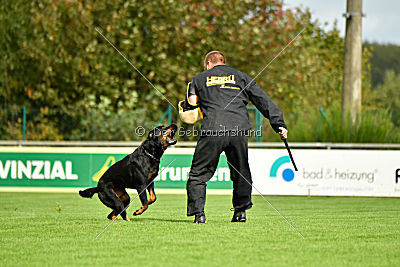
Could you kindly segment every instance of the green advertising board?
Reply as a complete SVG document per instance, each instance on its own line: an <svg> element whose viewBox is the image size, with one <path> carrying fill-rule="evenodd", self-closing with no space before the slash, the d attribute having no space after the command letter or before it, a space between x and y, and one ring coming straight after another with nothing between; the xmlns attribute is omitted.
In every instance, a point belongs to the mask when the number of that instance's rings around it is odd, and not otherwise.
<svg viewBox="0 0 400 267"><path fill-rule="evenodd" d="M132 151L131 149L125 149L126 153L112 151L106 154L105 149L98 149L92 152L90 148L72 148L64 149L50 148L44 149L39 147L36 152L34 148L25 149L17 148L0 148L0 186L27 187L91 187L95 186L102 175L111 165L120 160ZM173 153L174 149L169 153L165 154L161 160L159 174L155 181L156 188L175 189L182 189L186 187L186 183L192 160L192 149L176 149L180 153ZM225 155L221 155L219 164L214 176L206 186L210 189L232 189L232 184L230 180L230 175Z"/></svg>

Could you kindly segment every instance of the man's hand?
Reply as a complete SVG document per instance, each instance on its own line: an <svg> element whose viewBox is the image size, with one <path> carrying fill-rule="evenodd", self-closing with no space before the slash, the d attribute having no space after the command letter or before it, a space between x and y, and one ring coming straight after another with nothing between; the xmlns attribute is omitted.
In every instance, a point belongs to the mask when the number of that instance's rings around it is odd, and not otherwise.
<svg viewBox="0 0 400 267"><path fill-rule="evenodd" d="M198 97L197 95L193 95L193 94L189 96L188 101L189 99L189 104L195 106L198 104Z"/></svg>
<svg viewBox="0 0 400 267"><path fill-rule="evenodd" d="M283 127L279 127L280 131L278 134L281 136L281 139L287 139L287 135L288 133L287 129Z"/></svg>

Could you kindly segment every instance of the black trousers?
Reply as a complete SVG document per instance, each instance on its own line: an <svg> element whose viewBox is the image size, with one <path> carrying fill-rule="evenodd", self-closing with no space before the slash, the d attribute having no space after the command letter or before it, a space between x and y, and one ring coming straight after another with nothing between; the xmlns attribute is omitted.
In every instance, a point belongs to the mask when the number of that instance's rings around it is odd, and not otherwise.
<svg viewBox="0 0 400 267"><path fill-rule="evenodd" d="M204 208L206 199L206 182L210 180L213 176L218 164L220 154L224 151L226 155L230 171L231 179L233 183L233 195L232 199L233 207L238 210L246 210L252 207L251 197L252 187L252 182L250 170L248 162L248 141L247 136L201 136L197 144L193 158L191 169L189 173L189 178L187 182L187 194L188 198L187 215L191 216L200 212L204 212Z"/></svg>

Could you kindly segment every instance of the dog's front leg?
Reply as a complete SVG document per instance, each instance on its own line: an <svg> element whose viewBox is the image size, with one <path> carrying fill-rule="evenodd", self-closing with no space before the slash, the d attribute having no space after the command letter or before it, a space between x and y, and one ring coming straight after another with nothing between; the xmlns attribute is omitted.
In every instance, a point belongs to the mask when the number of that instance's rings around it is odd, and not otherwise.
<svg viewBox="0 0 400 267"><path fill-rule="evenodd" d="M142 204L141 208L135 211L133 214L135 216L142 214L148 207L147 192L146 194L145 186L141 187L136 190L138 191L140 200Z"/></svg>
<svg viewBox="0 0 400 267"><path fill-rule="evenodd" d="M156 196L154 190L154 184L152 181L151 183L148 187L148 191L150 195L150 200L149 198L148 204L150 205L156 201Z"/></svg>

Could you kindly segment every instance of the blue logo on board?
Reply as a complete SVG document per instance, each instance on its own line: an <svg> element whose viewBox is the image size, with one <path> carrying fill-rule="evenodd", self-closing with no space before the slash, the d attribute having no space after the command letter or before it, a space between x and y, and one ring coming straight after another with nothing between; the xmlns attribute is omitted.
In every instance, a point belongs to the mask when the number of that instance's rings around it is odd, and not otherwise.
<svg viewBox="0 0 400 267"><path fill-rule="evenodd" d="M274 161L276 162L272 164L270 171L270 177L272 178L276 178L279 168L284 164L290 163L290 157L288 156L283 156ZM283 170L282 174L282 178L287 182L291 182L294 178L295 175L293 170L289 168L287 168Z"/></svg>

